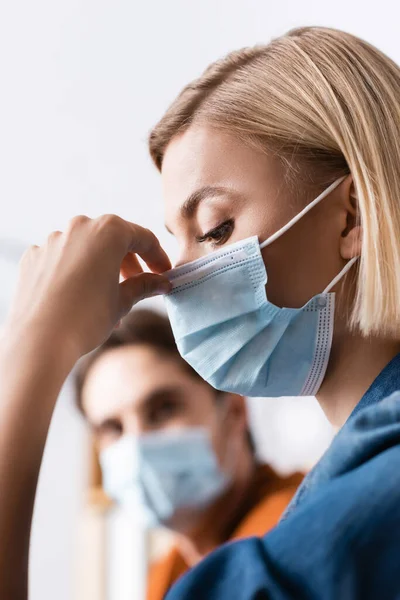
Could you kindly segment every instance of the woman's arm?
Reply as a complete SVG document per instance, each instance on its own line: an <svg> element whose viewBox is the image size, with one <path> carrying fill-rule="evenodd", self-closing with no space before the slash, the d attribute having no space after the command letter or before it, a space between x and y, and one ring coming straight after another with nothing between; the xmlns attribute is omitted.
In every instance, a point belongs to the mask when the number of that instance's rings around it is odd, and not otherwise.
<svg viewBox="0 0 400 600"><path fill-rule="evenodd" d="M65 379L79 357L94 348L106 339L119 319L140 299L168 291L170 283L158 274L170 267L168 259L152 233L112 215L95 220L82 217L73 220L65 234L58 232L51 235L44 247L31 247L22 260L15 298L0 339L0 597L9 600L26 600L28 595L28 556L31 521L38 475L49 425L56 400ZM143 273L133 253L139 253L155 273ZM126 279L119 284L120 271Z"/></svg>
<svg viewBox="0 0 400 600"><path fill-rule="evenodd" d="M0 598L27 599L28 561L28 552L31 521L37 480L47 433L54 405L64 380L74 363L73 357L43 339L41 335L33 329L21 337L4 333L0 354L0 556Z"/></svg>

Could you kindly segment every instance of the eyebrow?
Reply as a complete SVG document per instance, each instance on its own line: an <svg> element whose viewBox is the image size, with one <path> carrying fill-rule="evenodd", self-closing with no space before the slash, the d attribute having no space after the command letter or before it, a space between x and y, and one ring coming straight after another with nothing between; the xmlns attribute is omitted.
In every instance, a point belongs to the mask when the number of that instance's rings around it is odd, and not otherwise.
<svg viewBox="0 0 400 600"><path fill-rule="evenodd" d="M184 202L180 209L181 216L186 220L190 219L195 215L200 203L206 199L212 197L220 196L228 194L232 194L232 190L222 186L211 186L204 186L194 191ZM173 234L166 224L165 226L168 232Z"/></svg>
<svg viewBox="0 0 400 600"><path fill-rule="evenodd" d="M152 407L165 397L174 396L179 400L182 398L183 394L181 387L177 384L169 385L171 384L166 384L154 390L139 400L135 408L140 412ZM112 421L118 421L120 418L117 411L116 411L104 416L97 422L92 420L87 416L87 421L92 428L96 430L100 429L106 423Z"/></svg>

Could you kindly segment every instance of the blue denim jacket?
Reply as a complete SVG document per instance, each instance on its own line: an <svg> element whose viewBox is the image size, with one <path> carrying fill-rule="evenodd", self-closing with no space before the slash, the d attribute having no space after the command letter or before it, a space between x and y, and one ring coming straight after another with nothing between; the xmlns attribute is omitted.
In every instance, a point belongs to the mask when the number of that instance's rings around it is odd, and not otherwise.
<svg viewBox="0 0 400 600"><path fill-rule="evenodd" d="M167 596L167 600L303 600L387 600L400 599L400 391L400 353L387 365L363 397L318 464L305 479L279 525L264 538L253 538L226 544L214 552L177 582Z"/></svg>

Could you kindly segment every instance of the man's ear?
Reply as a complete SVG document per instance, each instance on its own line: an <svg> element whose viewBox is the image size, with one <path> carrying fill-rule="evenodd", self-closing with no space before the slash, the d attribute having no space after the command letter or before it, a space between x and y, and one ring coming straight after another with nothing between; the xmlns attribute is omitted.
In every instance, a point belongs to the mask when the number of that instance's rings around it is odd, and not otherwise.
<svg viewBox="0 0 400 600"><path fill-rule="evenodd" d="M343 259L348 260L352 258L360 256L361 252L362 238L362 233L357 196L353 180L350 174L343 183L344 184L343 193L343 201L347 216L345 228L342 230L340 245L340 252Z"/></svg>
<svg viewBox="0 0 400 600"><path fill-rule="evenodd" d="M244 397L233 393L225 393L224 403L227 408L227 413L226 417L228 426L233 430L239 432L248 430L248 415L246 402Z"/></svg>

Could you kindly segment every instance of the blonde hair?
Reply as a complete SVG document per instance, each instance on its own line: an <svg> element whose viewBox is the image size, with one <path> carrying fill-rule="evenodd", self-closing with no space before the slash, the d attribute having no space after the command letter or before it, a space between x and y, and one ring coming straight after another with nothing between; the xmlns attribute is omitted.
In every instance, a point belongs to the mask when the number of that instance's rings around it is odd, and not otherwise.
<svg viewBox="0 0 400 600"><path fill-rule="evenodd" d="M361 39L340 31L319 27L296 29L266 45L235 51L208 67L202 76L186 86L151 133L149 139L150 153L157 167L161 170L164 153L170 140L194 122L204 122L226 130L243 140L267 151L273 151L288 164L308 165L328 183L346 173L351 172L358 201L359 218L363 228L362 251L358 270L355 300L350 320L364 334L383 334L399 337L400 329L400 68L384 54Z"/></svg>

